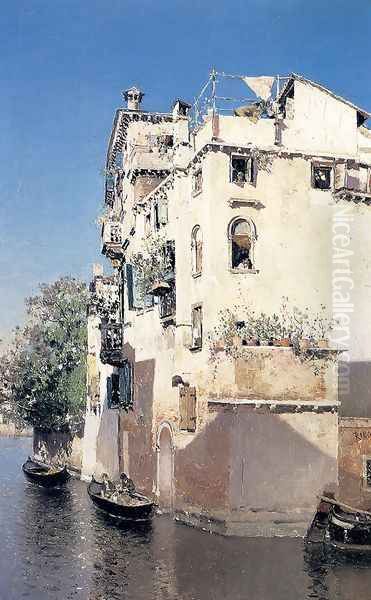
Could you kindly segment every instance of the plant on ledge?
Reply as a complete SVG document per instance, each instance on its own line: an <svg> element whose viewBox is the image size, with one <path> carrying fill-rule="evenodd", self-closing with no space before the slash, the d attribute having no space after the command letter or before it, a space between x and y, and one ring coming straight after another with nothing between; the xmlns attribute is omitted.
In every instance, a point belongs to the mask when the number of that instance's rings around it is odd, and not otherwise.
<svg viewBox="0 0 371 600"><path fill-rule="evenodd" d="M301 309L296 306L290 307L288 297L283 297L279 313L268 314L264 312L257 313L247 304L235 305L231 308L222 309L219 313L219 322L209 336L210 357L213 362L218 361L220 351L224 351L225 355L230 358L247 358L249 354L249 347L256 346L282 346L291 347L293 352L303 361L313 362L315 372L318 372L318 359L325 361L334 359L334 353L324 352L324 349L329 349L329 335L334 326L334 322L326 317L326 308L323 304L319 313L313 314L308 307Z"/></svg>
<svg viewBox="0 0 371 600"><path fill-rule="evenodd" d="M157 234L152 234L144 239L142 247L140 251L131 254L128 260L132 265L135 271L137 291L140 301L150 294L154 294L156 290L161 288L165 291L171 289L175 262L173 244L161 235Z"/></svg>

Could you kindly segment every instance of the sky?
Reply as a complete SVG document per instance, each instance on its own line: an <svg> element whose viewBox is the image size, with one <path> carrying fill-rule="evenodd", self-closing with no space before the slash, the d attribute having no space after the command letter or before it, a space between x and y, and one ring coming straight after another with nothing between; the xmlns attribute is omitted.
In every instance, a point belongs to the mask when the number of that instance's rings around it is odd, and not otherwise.
<svg viewBox="0 0 371 600"><path fill-rule="evenodd" d="M89 281L93 261L105 261L99 254L99 232L96 221L103 208L103 173L107 145L115 110L124 103L120 92L136 83L146 92L143 109L167 111L176 96L192 101L207 78L211 67L230 73L256 75L299 73L321 83L365 109L371 110L371 0L280 0L206 0L199 2L176 0L5 0L1 4L0 29L0 338L7 339L11 330L24 319L24 298L36 292L39 282L49 282L63 275L71 275Z"/></svg>

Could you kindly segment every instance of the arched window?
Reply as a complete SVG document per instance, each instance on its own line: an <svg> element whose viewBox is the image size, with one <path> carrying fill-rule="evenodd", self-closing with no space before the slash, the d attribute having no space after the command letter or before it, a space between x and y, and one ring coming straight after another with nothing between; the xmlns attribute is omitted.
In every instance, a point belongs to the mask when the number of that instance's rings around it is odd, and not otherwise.
<svg viewBox="0 0 371 600"><path fill-rule="evenodd" d="M229 229L230 251L230 264L232 269L241 270L249 270L253 269L253 250L254 242L256 237L255 232L255 228L252 222L242 218L238 218L232 222Z"/></svg>
<svg viewBox="0 0 371 600"><path fill-rule="evenodd" d="M203 246L202 236L202 232L200 226L196 225L192 231L192 271L193 275L197 275L201 274L202 270L202 255L203 251L202 244Z"/></svg>

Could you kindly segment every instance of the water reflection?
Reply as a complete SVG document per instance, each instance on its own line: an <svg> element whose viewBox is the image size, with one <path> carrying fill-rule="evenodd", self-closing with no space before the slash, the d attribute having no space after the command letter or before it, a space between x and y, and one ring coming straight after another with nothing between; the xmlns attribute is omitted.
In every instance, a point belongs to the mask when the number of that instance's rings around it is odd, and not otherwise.
<svg viewBox="0 0 371 600"><path fill-rule="evenodd" d="M0 477L0 523L3 549L0 555L0 600L18 600L24 598L31 600L64 600L79 598L86 600L112 600L126 598L133 600L349 600L371 598L371 560L353 560L330 557L318 549L306 550L301 539L233 539L209 535L174 523L166 517L155 518L151 526L117 527L115 521L96 511L87 496L85 483L72 480L64 491L45 490L26 483L20 470L21 461L29 452L29 441L0 439L0 448L3 468Z"/></svg>

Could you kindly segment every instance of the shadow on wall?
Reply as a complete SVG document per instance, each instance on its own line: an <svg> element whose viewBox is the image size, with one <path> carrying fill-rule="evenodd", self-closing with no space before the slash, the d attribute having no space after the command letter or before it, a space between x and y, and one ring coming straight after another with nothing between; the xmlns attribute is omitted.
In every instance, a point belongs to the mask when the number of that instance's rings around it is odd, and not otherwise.
<svg viewBox="0 0 371 600"><path fill-rule="evenodd" d="M340 361L338 369L339 374L338 378L340 407L339 416L346 417L371 418L371 362L348 362Z"/></svg>
<svg viewBox="0 0 371 600"><path fill-rule="evenodd" d="M127 343L124 347L124 356L134 367L133 395L134 399L133 411L127 411L116 409L108 409L106 404L102 412L97 435L97 459L98 471L107 471L113 479L117 479L122 471L128 473L139 490L151 494L155 475L155 458L152 450L152 435L153 393L155 361L151 360L135 362L135 350Z"/></svg>
<svg viewBox="0 0 371 600"><path fill-rule="evenodd" d="M176 451L175 466L176 509L184 510L189 505L208 509L247 510L275 512L294 511L298 509L313 510L317 503L316 494L335 488L337 483L337 424L337 416L330 413L313 414L309 412L286 415L254 411L247 407L215 409L215 418L184 449ZM328 442L328 450L323 451L324 439Z"/></svg>

